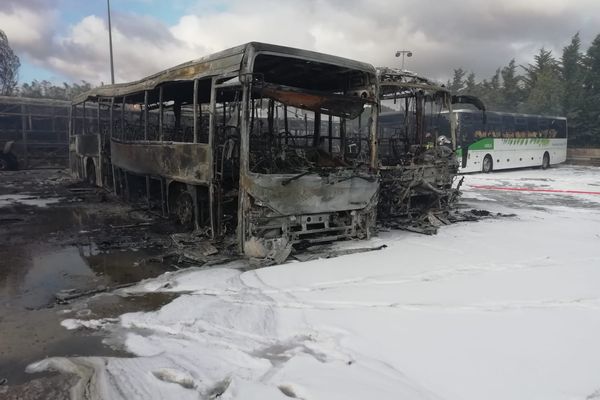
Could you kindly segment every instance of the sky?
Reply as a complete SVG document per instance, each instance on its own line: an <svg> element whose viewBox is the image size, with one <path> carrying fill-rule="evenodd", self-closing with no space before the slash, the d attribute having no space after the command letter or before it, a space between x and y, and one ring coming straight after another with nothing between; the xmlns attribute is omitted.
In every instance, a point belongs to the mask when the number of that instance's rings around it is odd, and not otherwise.
<svg viewBox="0 0 600 400"><path fill-rule="evenodd" d="M378 66L400 66L401 60L395 57L396 50L411 50L414 57L406 59L406 68L435 79L446 80L458 66L476 73L479 79L491 76L498 67L505 65L513 58L525 65L541 47L550 49L558 56L574 34L579 31L585 48L600 31L600 0L262 0L112 0L111 4L116 82L124 82L138 79L174 65L250 41L261 41L313 50L368 62ZM1 0L0 5L0 27L7 35L11 46L21 59L20 82L45 79L56 83L86 81L97 84L110 82L106 0Z"/></svg>

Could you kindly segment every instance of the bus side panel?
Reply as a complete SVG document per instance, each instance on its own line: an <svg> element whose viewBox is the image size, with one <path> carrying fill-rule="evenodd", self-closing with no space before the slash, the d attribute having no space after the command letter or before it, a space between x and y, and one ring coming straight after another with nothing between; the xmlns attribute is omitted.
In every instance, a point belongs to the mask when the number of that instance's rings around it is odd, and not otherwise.
<svg viewBox="0 0 600 400"><path fill-rule="evenodd" d="M476 172L482 171L482 163L485 156L489 154L493 160L493 170L498 170L514 168L535 167L542 165L544 153L548 152L550 156L550 162L552 165L561 163L566 161L566 149L567 139L524 138L504 139L494 139L486 138L474 143L469 147L468 154L467 164L465 168L461 168L461 173ZM491 146L489 143L490 140L494 142Z"/></svg>
<svg viewBox="0 0 600 400"><path fill-rule="evenodd" d="M162 176L180 182L192 184L208 184L210 180L210 171L212 164L212 159L209 145L198 143L150 142L120 142L113 139L111 143L112 164L124 170L141 175Z"/></svg>
<svg viewBox="0 0 600 400"><path fill-rule="evenodd" d="M567 154L567 139L565 138L563 139L551 139L551 150L549 150L550 154L550 165L566 162Z"/></svg>

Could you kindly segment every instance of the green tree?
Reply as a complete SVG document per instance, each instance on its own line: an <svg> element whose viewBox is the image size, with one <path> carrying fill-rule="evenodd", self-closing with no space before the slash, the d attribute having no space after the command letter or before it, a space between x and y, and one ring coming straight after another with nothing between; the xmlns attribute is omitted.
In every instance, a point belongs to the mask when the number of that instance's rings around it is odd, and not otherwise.
<svg viewBox="0 0 600 400"><path fill-rule="evenodd" d="M30 83L23 83L19 90L19 95L23 97L42 98L48 98L66 100L72 100L74 97L91 89L92 87L90 83L82 80L81 83L73 83L71 84L64 82L62 86L57 86L48 81L44 80L42 81L34 80Z"/></svg>
<svg viewBox="0 0 600 400"><path fill-rule="evenodd" d="M542 48L534 58L535 63L524 68L526 73L522 80L525 82L526 102L522 105L521 110L528 113L551 115L559 115L563 114L563 84L558 61L554 58L551 51Z"/></svg>
<svg viewBox="0 0 600 400"><path fill-rule="evenodd" d="M525 75L522 79L525 85L525 88L527 93L533 89L537 80L538 75L543 71L548 69L557 72L559 71L558 61L554 58L551 51L541 48L538 54L534 56L534 64L528 64L528 66L521 66L525 71Z"/></svg>
<svg viewBox="0 0 600 400"><path fill-rule="evenodd" d="M472 72L470 72L467 77L465 81L463 90L462 92L469 95L478 96L478 93L479 89L476 80L476 75Z"/></svg>
<svg viewBox="0 0 600 400"><path fill-rule="evenodd" d="M526 102L523 107L523 111L533 114L558 115L562 115L563 86L559 74L552 69L546 68L536 74L536 80L528 95Z"/></svg>
<svg viewBox="0 0 600 400"><path fill-rule="evenodd" d="M503 67L501 71L502 83L499 108L503 111L510 112L516 112L521 106L524 100L523 97L523 90L520 85L521 83L521 77L517 75L517 66L514 58L512 59L507 66Z"/></svg>
<svg viewBox="0 0 600 400"><path fill-rule="evenodd" d="M20 65L20 60L9 45L8 39L4 31L0 30L0 95L12 95L18 83L18 72Z"/></svg>
<svg viewBox="0 0 600 400"><path fill-rule="evenodd" d="M584 84L583 88L582 125L580 133L581 141L588 145L600 146L600 34L594 40L588 49L584 58L585 75L583 79Z"/></svg>
<svg viewBox="0 0 600 400"><path fill-rule="evenodd" d="M501 103L502 105L501 81L500 74L501 70L497 69L495 73L488 82L485 78L480 84L477 96L484 101L487 109L492 110L498 110Z"/></svg>
<svg viewBox="0 0 600 400"><path fill-rule="evenodd" d="M464 78L466 74L466 71L465 71L461 68L457 68L459 69L454 69L454 73L452 81L448 83L448 89L453 93L458 93L462 91L464 87Z"/></svg>
<svg viewBox="0 0 600 400"><path fill-rule="evenodd" d="M564 89L562 102L564 114L568 119L570 135L571 139L577 142L583 125L583 121L584 91L583 87L585 74L583 63L583 56L581 52L581 41L578 32L572 38L570 44L564 47L561 62L561 73Z"/></svg>

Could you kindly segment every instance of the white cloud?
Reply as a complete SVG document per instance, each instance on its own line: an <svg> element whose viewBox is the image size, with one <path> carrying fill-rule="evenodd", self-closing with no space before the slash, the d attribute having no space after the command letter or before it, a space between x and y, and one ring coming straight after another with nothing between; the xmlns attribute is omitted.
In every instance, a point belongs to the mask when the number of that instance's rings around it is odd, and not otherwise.
<svg viewBox="0 0 600 400"><path fill-rule="evenodd" d="M27 8L9 8L5 10L0 9L0 27L6 34L12 47L25 52L35 52L43 49L43 45L51 34L53 25L57 22L57 13L51 10L47 13L43 13Z"/></svg>
<svg viewBox="0 0 600 400"><path fill-rule="evenodd" d="M501 2L478 0L379 0L256 0L252 1L232 0L218 2L212 0L199 2L171 26L159 21L160 16L122 15L113 7L113 35L116 74L119 81L137 79L173 65L249 41L263 41L330 53L380 65L398 65L399 60L393 57L396 49L411 49L415 56L406 62L409 68L436 78L446 78L453 68L461 66L484 78L513 58L527 63L538 48L543 47L559 51L576 31L581 31L584 43L600 32L600 3L596 0L505 0ZM24 3L37 3L37 7L22 6L15 0L9 0L11 7L0 6L0 25L7 33L16 50L29 55L35 63L75 80L85 79L96 83L109 80L107 27L103 17L86 16L60 36L55 33L59 22L56 9L43 9L37 0L28 0Z"/></svg>

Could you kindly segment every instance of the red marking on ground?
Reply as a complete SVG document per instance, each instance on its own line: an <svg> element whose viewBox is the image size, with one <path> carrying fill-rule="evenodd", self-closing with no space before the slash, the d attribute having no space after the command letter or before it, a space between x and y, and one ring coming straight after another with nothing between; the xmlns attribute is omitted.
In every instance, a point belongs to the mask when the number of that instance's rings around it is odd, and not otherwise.
<svg viewBox="0 0 600 400"><path fill-rule="evenodd" d="M478 189L491 190L517 191L532 192L555 193L577 194L596 195L600 195L600 192L592 191L571 190L549 189L534 188L514 187L493 186L489 185L469 185L470 187Z"/></svg>

